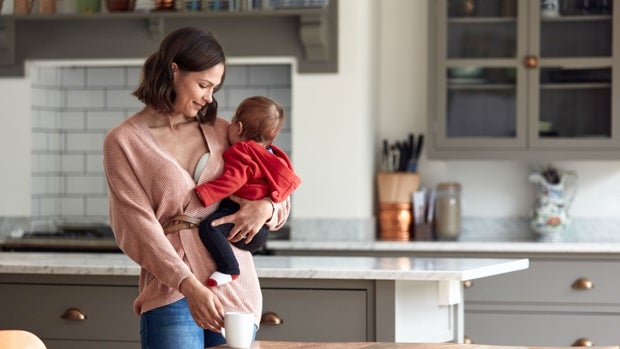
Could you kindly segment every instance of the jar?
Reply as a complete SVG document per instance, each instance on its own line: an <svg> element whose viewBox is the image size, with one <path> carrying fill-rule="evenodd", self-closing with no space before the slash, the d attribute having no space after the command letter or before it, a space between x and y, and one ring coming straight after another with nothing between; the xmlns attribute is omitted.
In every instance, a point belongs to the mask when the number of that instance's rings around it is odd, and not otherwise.
<svg viewBox="0 0 620 349"><path fill-rule="evenodd" d="M435 208L435 233L438 240L454 240L458 239L460 233L461 227L461 184L454 182L447 183L439 183L437 186Z"/></svg>

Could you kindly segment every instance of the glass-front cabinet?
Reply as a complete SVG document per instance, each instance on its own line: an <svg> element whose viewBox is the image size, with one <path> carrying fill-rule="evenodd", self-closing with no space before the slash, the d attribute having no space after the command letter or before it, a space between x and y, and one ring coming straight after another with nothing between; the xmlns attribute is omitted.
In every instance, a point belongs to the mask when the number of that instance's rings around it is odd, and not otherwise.
<svg viewBox="0 0 620 349"><path fill-rule="evenodd" d="M431 158L503 158L507 156L526 158L539 153L546 157L551 154L559 158L620 158L620 92L618 88L620 66L618 12L612 0L431 0L431 48L430 109Z"/></svg>

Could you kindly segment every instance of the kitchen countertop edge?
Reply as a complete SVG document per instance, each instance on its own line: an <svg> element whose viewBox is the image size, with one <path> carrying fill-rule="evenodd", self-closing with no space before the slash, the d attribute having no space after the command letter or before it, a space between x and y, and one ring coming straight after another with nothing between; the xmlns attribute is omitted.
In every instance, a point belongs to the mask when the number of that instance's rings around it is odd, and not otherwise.
<svg viewBox="0 0 620 349"><path fill-rule="evenodd" d="M460 258L419 258L397 257L328 257L294 256L254 256L258 277L265 278L319 279L395 280L463 280L480 278L509 272L527 269L529 265L529 259ZM51 253L29 252L0 252L0 274L74 275L115 276L139 276L140 267L125 255L117 253Z"/></svg>

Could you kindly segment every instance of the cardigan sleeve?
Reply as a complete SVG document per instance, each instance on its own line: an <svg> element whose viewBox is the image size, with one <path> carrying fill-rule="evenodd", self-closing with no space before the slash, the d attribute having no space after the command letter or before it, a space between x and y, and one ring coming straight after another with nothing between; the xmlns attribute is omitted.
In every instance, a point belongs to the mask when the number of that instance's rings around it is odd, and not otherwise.
<svg viewBox="0 0 620 349"><path fill-rule="evenodd" d="M143 184L139 175L145 172L140 161L145 161L139 156L148 156L144 153L134 153L127 150L128 144L122 144L114 134L108 134L104 142L104 168L109 188L110 214L110 222L118 245L125 254L168 287L178 290L181 281L190 276L192 272L175 250L172 244L165 235L162 227L155 214L156 203L151 202Z"/></svg>

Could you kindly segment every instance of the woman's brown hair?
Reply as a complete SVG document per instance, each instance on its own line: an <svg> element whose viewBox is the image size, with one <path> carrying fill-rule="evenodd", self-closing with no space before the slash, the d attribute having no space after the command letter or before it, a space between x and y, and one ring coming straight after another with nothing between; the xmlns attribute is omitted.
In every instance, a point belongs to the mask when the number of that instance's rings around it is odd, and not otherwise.
<svg viewBox="0 0 620 349"><path fill-rule="evenodd" d="M284 112L282 107L276 102L270 98L259 96L246 98L238 107L232 119L232 122L242 122L243 125L241 137L244 139L252 139L269 147L279 133L284 123Z"/></svg>
<svg viewBox="0 0 620 349"><path fill-rule="evenodd" d="M145 104L164 114L172 113L176 94L174 90L172 63L176 63L180 70L195 72L207 70L221 63L225 63L225 56L222 46L212 34L193 27L184 27L172 32L163 39L158 50L149 56L143 66L140 84L132 94ZM213 101L202 108L198 113L199 122L213 124L217 113L218 104L214 96ZM221 82L214 92L221 87L224 81L224 75Z"/></svg>

